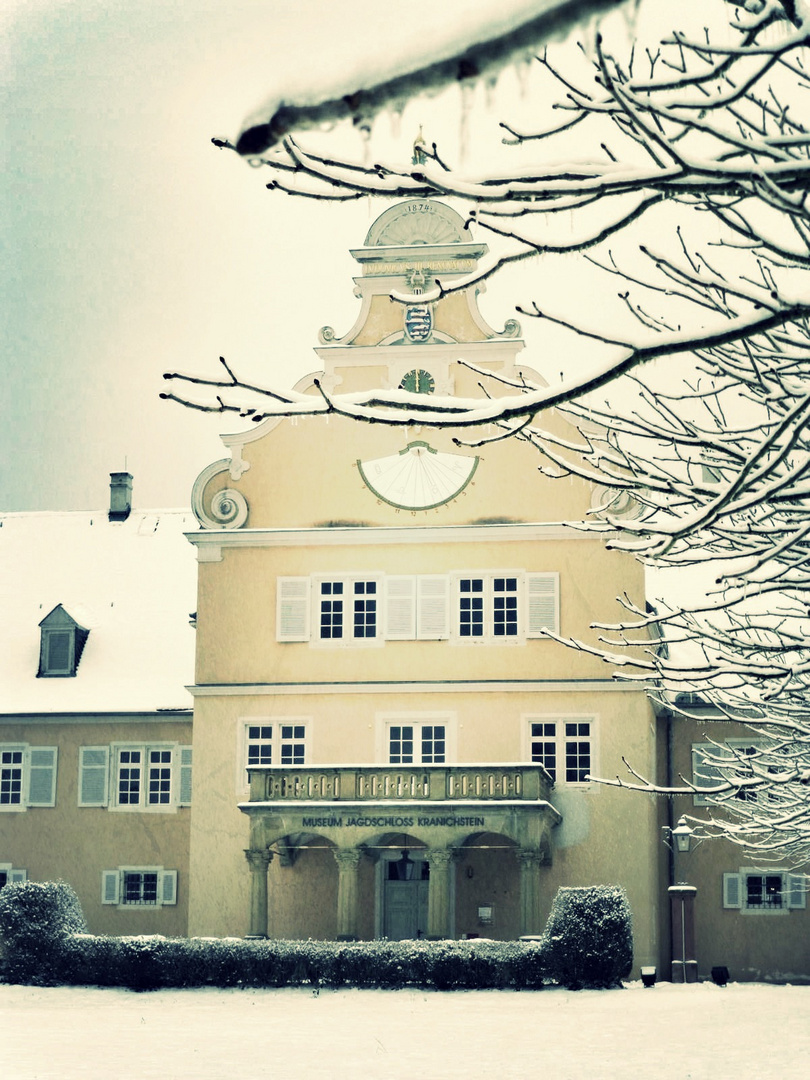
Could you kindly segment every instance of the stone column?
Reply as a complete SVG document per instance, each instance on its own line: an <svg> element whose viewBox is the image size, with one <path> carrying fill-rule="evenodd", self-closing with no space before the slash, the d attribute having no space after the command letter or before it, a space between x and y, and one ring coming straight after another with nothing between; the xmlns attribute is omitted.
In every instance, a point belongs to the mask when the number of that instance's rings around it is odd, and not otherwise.
<svg viewBox="0 0 810 1080"><path fill-rule="evenodd" d="M671 979L673 983L696 983L698 979L698 969L695 954L695 918L694 905L697 888L689 885L675 885L668 889L671 900L672 950Z"/></svg>
<svg viewBox="0 0 810 1080"><path fill-rule="evenodd" d="M338 865L337 930L337 940L354 941L358 939L358 870L362 852L356 848L336 849L333 853Z"/></svg>
<svg viewBox="0 0 810 1080"><path fill-rule="evenodd" d="M522 848L517 850L517 855L520 866L520 935L536 935L541 933L540 918L540 883L538 870L543 861L543 854L535 849L527 848Z"/></svg>
<svg viewBox="0 0 810 1080"><path fill-rule="evenodd" d="M268 921L268 883L267 879L268 869L274 854L265 849L245 849L245 855L251 869L251 896L250 927L247 938L266 938Z"/></svg>
<svg viewBox="0 0 810 1080"><path fill-rule="evenodd" d="M450 875L453 862L453 851L446 849L434 849L428 851L427 856L430 870L428 888L428 917L427 938L432 939L443 939L450 936Z"/></svg>

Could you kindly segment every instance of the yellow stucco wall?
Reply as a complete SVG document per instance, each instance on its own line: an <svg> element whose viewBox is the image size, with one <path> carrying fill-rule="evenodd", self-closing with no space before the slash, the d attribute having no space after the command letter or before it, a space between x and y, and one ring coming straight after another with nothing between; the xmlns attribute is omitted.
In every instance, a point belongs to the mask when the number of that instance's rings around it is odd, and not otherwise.
<svg viewBox="0 0 810 1080"><path fill-rule="evenodd" d="M199 564L197 680L200 684L339 680L424 679L608 678L611 670L595 656L562 648L547 639L532 639L520 644L458 644L452 641L388 641L383 644L339 645L276 642L276 593L278 577L324 573L449 574L455 571L517 570L560 573L560 632L596 644L597 634L588 628L592 621L616 622L622 614L615 597L625 590L639 603L643 594L640 568L624 555L608 551L598 539L584 539L572 531L570 540L441 543L441 535L419 544L366 545L359 529L355 546L248 547L224 550L222 561Z"/></svg>

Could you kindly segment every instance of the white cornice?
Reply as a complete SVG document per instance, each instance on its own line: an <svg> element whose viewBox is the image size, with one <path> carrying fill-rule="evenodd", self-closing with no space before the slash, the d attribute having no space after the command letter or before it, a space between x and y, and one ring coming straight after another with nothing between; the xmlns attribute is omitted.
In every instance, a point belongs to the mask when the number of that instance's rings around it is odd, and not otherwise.
<svg viewBox="0 0 810 1080"><path fill-rule="evenodd" d="M368 526L219 530L204 530L185 533L190 543L198 547L198 562L221 562L223 548L290 547L358 547L427 544L560 541L588 541L602 543L604 535L581 530L562 522L549 523L527 523L456 525Z"/></svg>
<svg viewBox="0 0 810 1080"><path fill-rule="evenodd" d="M648 684L607 680L514 681L415 682L279 683L219 684L193 685L185 687L193 697L300 696L356 694L371 695L395 693L399 695L415 694L510 693L645 693Z"/></svg>

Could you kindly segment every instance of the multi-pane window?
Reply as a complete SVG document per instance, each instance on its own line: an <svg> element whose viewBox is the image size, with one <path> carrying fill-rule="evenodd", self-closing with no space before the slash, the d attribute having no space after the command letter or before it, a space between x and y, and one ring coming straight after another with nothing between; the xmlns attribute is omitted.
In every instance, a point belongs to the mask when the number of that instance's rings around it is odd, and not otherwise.
<svg viewBox="0 0 810 1080"><path fill-rule="evenodd" d="M158 871L128 871L123 873L121 903L127 905L156 905L158 896Z"/></svg>
<svg viewBox="0 0 810 1080"><path fill-rule="evenodd" d="M165 749L157 750L153 749L148 752L148 804L153 805L168 805L171 801L172 763L172 749Z"/></svg>
<svg viewBox="0 0 810 1080"><path fill-rule="evenodd" d="M477 576L463 576L458 579L457 633L460 639L482 639L486 638L498 640L518 637L520 633L520 611L521 579L516 575L487 575Z"/></svg>
<svg viewBox="0 0 810 1080"><path fill-rule="evenodd" d="M343 635L344 602L343 597L344 585L342 581L323 581L320 585L320 638L325 639L341 639Z"/></svg>
<svg viewBox="0 0 810 1080"><path fill-rule="evenodd" d="M282 765L303 765L305 761L305 725L299 724L281 724L281 732L280 749Z"/></svg>
<svg viewBox="0 0 810 1080"><path fill-rule="evenodd" d="M482 578L462 578L459 582L459 637L482 637L484 633L484 582Z"/></svg>
<svg viewBox="0 0 810 1080"><path fill-rule="evenodd" d="M354 638L375 638L377 631L377 581L355 581L353 584L354 590Z"/></svg>
<svg viewBox="0 0 810 1080"><path fill-rule="evenodd" d="M105 807L109 804L116 809L159 811L190 805L192 790L192 747L163 744L155 746L134 746L130 745L81 747L79 759L79 805L85 807Z"/></svg>
<svg viewBox="0 0 810 1080"><path fill-rule="evenodd" d="M245 724L245 751L242 758L246 771L254 767L277 765L300 766L306 764L306 723L290 721L249 723ZM243 772L244 782L248 781Z"/></svg>
<svg viewBox="0 0 810 1080"><path fill-rule="evenodd" d="M446 762L446 724L390 724L388 730L388 759L390 764L440 764Z"/></svg>
<svg viewBox="0 0 810 1080"><path fill-rule="evenodd" d="M316 642L344 645L423 640L452 640L457 644L516 644L532 638L541 638L559 631L559 577L558 573L511 570L446 574L387 575L379 571L328 576L314 574L309 577L281 577L277 579L277 640L281 642Z"/></svg>
<svg viewBox="0 0 810 1080"><path fill-rule="evenodd" d="M589 722L565 722L565 778L567 782L586 782L591 769L591 726Z"/></svg>
<svg viewBox="0 0 810 1080"><path fill-rule="evenodd" d="M723 874L723 906L755 914L779 913L806 908L808 887L810 879L807 875L790 873L779 869L743 869L738 872Z"/></svg>
<svg viewBox="0 0 810 1080"><path fill-rule="evenodd" d="M591 720L572 719L542 720L529 721L529 760L542 764L555 782L562 780L569 783L585 783L592 770L593 748L593 724Z"/></svg>
<svg viewBox="0 0 810 1080"><path fill-rule="evenodd" d="M177 870L166 870L161 867L149 866L147 867L124 867L102 871L102 882L101 895L102 904L159 908L165 905L175 905L177 901Z"/></svg>
<svg viewBox="0 0 810 1080"><path fill-rule="evenodd" d="M557 763L556 722L531 722L530 727L530 756L532 761L541 763L550 775L552 780L556 780L557 772Z"/></svg>
<svg viewBox="0 0 810 1080"><path fill-rule="evenodd" d="M4 748L0 753L0 805L13 806L22 804L24 752L23 748Z"/></svg>
<svg viewBox="0 0 810 1080"><path fill-rule="evenodd" d="M518 583L516 577L495 577L493 581L493 634L497 637L514 636L518 635Z"/></svg>
<svg viewBox="0 0 810 1080"><path fill-rule="evenodd" d="M273 725L248 725L247 732L247 747L246 762L248 767L273 764L273 744L272 740L273 730Z"/></svg>
<svg viewBox="0 0 810 1080"><path fill-rule="evenodd" d="M118 780L117 788L119 805L136 805L140 802L142 778L142 750L120 750L119 755Z"/></svg>
<svg viewBox="0 0 810 1080"><path fill-rule="evenodd" d="M31 807L52 807L56 803L57 748L33 746L26 744L6 744L0 746L0 811L24 811Z"/></svg>
<svg viewBox="0 0 810 1080"><path fill-rule="evenodd" d="M319 609L318 613L319 639L326 641L347 641L376 638L378 634L378 584L376 580L342 579L319 581Z"/></svg>
<svg viewBox="0 0 810 1080"><path fill-rule="evenodd" d="M745 879L746 895L746 908L751 908L776 910L782 908L784 903L783 888L783 876L780 872L776 874L748 874Z"/></svg>
<svg viewBox="0 0 810 1080"><path fill-rule="evenodd" d="M143 804L154 807L171 805L172 799L173 752L171 746L161 748L122 748L118 750L117 801L119 806L139 806Z"/></svg>

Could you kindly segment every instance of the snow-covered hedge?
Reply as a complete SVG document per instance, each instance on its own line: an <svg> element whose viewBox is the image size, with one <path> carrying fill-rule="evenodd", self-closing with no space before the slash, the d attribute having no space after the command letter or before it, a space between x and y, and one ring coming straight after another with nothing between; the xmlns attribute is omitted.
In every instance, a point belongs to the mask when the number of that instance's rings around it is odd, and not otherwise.
<svg viewBox="0 0 810 1080"><path fill-rule="evenodd" d="M26 883L6 887L0 894L0 938L6 950L6 979L19 983L121 986L137 990L180 987L227 986L279 987L294 985L397 988L408 985L445 990L487 988L538 989L551 980L570 987L615 985L631 970L632 950L629 909L623 891L614 887L559 890L545 933L539 941L503 942L484 940L454 941L378 941L349 943L325 941L260 941L239 939L93 936L84 932L84 921L74 892L63 883Z"/></svg>
<svg viewBox="0 0 810 1080"><path fill-rule="evenodd" d="M482 941L382 941L347 943L324 941L247 941L240 939L168 938L159 936L113 937L71 934L62 943L58 970L64 981L79 985L124 986L138 991L172 987L231 986L276 987L300 985L331 987L345 986L394 988L407 985L447 989L469 989L486 987L541 988L545 975L541 947L530 943Z"/></svg>
<svg viewBox="0 0 810 1080"><path fill-rule="evenodd" d="M61 962L64 945L71 935L84 932L86 925L78 898L70 885L62 881L52 882L23 882L6 885L0 892L0 955L5 976L9 981L36 984L64 980L64 974L61 970Z"/></svg>
<svg viewBox="0 0 810 1080"><path fill-rule="evenodd" d="M571 989L614 987L631 972L633 958L632 917L625 891L619 887L608 885L582 888L561 887L554 900L541 943L548 976L556 982Z"/></svg>

